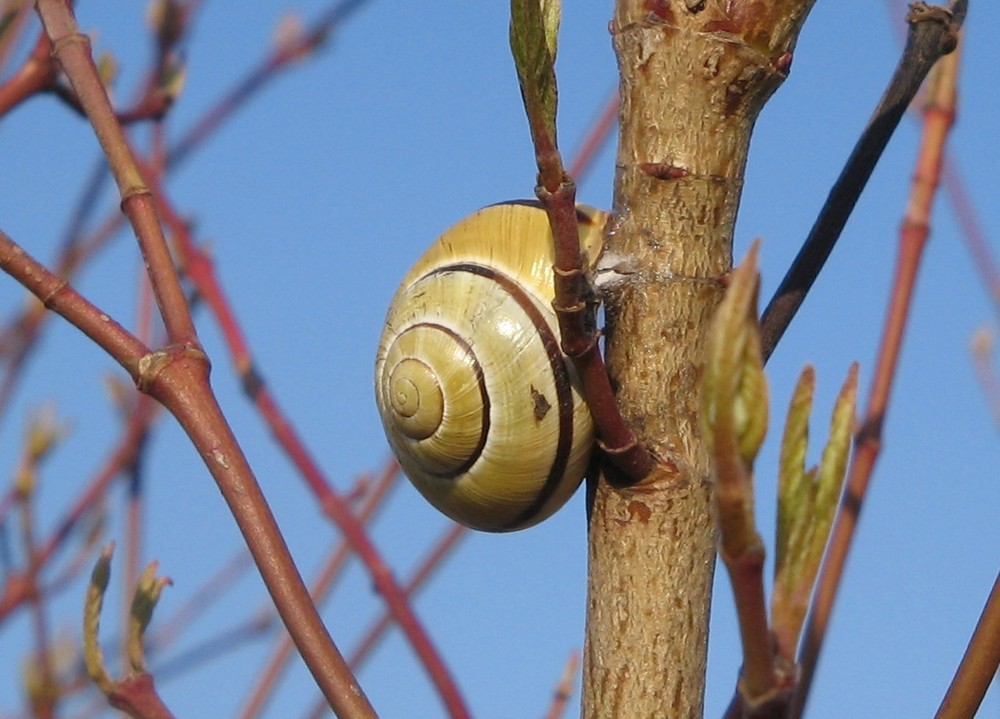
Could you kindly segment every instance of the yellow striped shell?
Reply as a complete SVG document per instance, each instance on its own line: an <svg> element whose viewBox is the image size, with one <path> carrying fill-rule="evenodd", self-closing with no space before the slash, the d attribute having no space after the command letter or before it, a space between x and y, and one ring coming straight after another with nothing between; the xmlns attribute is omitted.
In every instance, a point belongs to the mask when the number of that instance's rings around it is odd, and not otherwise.
<svg viewBox="0 0 1000 719"><path fill-rule="evenodd" d="M558 325L551 305L553 297L553 246L547 216L537 203L503 203L479 210L445 232L407 274L392 301L378 349L375 377L377 404L390 445L413 484L439 511L468 526L485 531L507 531L531 526L555 512L576 490L586 470L594 439L592 422L570 363L560 350ZM601 247L604 213L579 205L581 245L589 262L595 262Z"/></svg>

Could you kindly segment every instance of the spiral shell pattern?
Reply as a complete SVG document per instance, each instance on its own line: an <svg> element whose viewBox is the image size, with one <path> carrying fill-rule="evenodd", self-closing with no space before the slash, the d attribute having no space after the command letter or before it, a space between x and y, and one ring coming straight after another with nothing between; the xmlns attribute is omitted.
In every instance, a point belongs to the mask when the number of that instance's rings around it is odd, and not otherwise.
<svg viewBox="0 0 1000 719"><path fill-rule="evenodd" d="M376 401L390 445L413 484L435 507L462 524L485 531L506 531L531 526L552 514L571 496L584 475L593 443L593 426L571 365L560 351L556 318L551 308L553 251L547 216L536 203L507 203L482 209L445 232L409 272L391 303L376 360ZM582 206L578 210L582 248L591 261L599 254L604 214Z"/></svg>

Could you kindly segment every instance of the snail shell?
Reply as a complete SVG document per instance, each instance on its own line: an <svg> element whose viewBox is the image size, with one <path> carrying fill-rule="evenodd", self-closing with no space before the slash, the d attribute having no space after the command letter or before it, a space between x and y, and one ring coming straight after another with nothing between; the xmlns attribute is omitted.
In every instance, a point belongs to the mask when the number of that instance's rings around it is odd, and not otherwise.
<svg viewBox="0 0 1000 719"><path fill-rule="evenodd" d="M565 503L582 481L594 441L593 424L571 364L560 350L558 325L553 309L553 243L547 215L537 203L502 203L479 210L445 232L407 274L391 303L376 358L376 399L387 438L405 473L421 494L443 513L472 528L498 532L524 528L542 521ZM580 205L577 210L582 248L588 265L600 254L605 213Z"/></svg>

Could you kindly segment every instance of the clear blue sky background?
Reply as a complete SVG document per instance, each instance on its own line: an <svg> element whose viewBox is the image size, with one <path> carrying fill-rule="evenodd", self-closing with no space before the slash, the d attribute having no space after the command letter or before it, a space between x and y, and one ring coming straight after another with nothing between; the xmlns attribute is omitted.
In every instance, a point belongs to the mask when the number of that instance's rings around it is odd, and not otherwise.
<svg viewBox="0 0 1000 719"><path fill-rule="evenodd" d="M532 155L508 49L506 3L399 3L371 0L320 53L266 89L170 179L168 191L211 248L265 377L321 464L341 488L382 462L386 451L372 396L371 366L385 308L404 270L444 228L480 206L533 193ZM1000 436L974 376L968 349L973 332L997 319L946 203L939 201L874 480L810 706L811 717L929 716L937 707L1000 565ZM583 646L586 529L581 495L553 519L523 534L470 536L415 603L478 718L529 717L543 713L569 653ZM737 256L761 236L765 298L779 281L895 65L899 34L884 4L867 0L819 1L801 37L790 77L763 112L754 138L735 243ZM813 363L819 376L811 458L817 459L832 401L851 361L860 361L863 394L868 388L917 140L917 124L904 121L825 272L769 366L774 417L781 417L801 365ZM25 414L50 401L73 430L46 470L41 498L50 525L101 463L119 428L100 378L122 372L66 324L54 321L0 431L1 472L14 469ZM97 148L88 126L51 99L36 99L0 123L0 227L41 259L51 259L82 179L92 168ZM176 582L165 594L161 617L178 608L241 545L234 524L193 450L170 421L163 421L149 449L146 553ZM189 82L169 121L175 138L261 57L283 12L292 8L310 20L326 6L320 1L267 0L249 5L206 3L189 46ZM997 253L1000 224L995 39L1000 13L995 3L972 0L962 74L962 103L952 151ZM199 330L215 362L214 382L307 577L337 539L239 391L215 326L203 315ZM559 61L561 141L570 155L617 82L607 29L611 3L567 3ZM230 716L242 702L267 653L266 641L159 685L179 717ZM359 677L383 717L441 717L441 705L405 642L394 632ZM373 528L375 540L399 575L405 576L447 524L406 485L399 486ZM118 96L128 97L147 59L142 4L81 4L80 22L122 65ZM125 324L132 323L139 262L131 238L122 235L76 282L82 291ZM719 716L730 698L740 659L728 585L720 580L713 609L706 716ZM348 649L379 607L367 576L355 566L323 613L336 639ZM162 660L248 616L265 601L258 579L242 579ZM26 613L0 628L0 715L18 712L17 667L29 645ZM268 717L298 717L316 694L299 664L273 701ZM758 513L764 532L773 525L773 483L778 419L758 466ZM609 205L614 149L609 145L580 189L581 201ZM52 622L65 635L76 637L81 585L57 602ZM8 319L24 300L20 288L0 277L0 318ZM114 495L111 535L121 537L120 491ZM980 716L1000 717L996 686Z"/></svg>

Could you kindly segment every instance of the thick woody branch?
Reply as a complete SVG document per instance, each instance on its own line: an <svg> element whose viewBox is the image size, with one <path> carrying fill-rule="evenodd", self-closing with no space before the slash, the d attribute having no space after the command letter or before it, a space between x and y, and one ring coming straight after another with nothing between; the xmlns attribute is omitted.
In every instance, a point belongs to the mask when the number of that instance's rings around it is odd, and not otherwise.
<svg viewBox="0 0 1000 719"><path fill-rule="evenodd" d="M669 457L675 468L669 473L657 466L647 481L622 489L605 475L596 485L589 528L588 625L584 667L583 717L595 719L627 713L636 716L702 716L709 602L715 554L716 525L706 441L699 423L699 393L708 324L723 293L723 280L732 267L731 245L751 130L763 104L786 76L798 30L813 2L806 0L765 0L722 2L667 2L663 0L618 0L610 28L621 74L619 140L616 162L613 226L606 243L606 256L622 277L605 291L607 366L619 408L628 426L657 457ZM762 601L750 599L759 617Z"/></svg>

